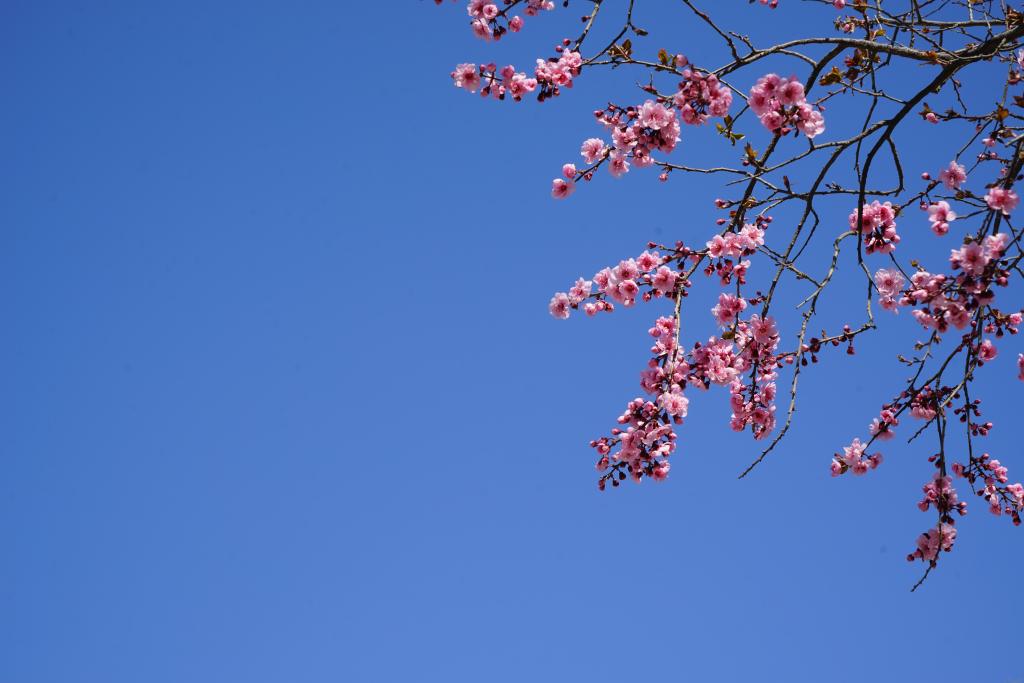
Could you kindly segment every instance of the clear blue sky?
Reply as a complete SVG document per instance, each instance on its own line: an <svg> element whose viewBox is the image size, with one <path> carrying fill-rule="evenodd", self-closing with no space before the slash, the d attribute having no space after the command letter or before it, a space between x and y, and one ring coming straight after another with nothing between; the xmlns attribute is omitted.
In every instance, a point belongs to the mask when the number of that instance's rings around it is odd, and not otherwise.
<svg viewBox="0 0 1024 683"><path fill-rule="evenodd" d="M904 374L893 358L918 335L906 314L860 344L855 358L837 352L809 373L792 436L747 480L734 478L756 453L749 436L728 432L726 394L695 395L669 482L598 493L588 440L603 433L637 390L657 304L594 320L552 321L545 308L551 292L641 249L648 239L707 239L718 185L676 177L662 186L648 170L616 182L604 175L563 204L548 197L549 180L596 130L588 113L612 96L636 102L631 73L585 75L568 95L544 104L483 101L452 88L447 74L458 61L513 61L524 67L576 28L583 3L527 22L525 33L492 49L469 35L463 4L428 2L8 2L0 6L0 320L0 543L0 683L628 680L719 681L1021 681L1024 673L1014 621L1024 602L1020 581L1024 535L973 499L953 552L916 595L907 591L921 571L903 558L934 518L917 510L930 444L890 445L884 466L866 478L829 478L829 455L865 428ZM1011 339L986 374L986 414L998 424L986 447L1024 477L1012 424L1024 387L1010 376L1020 343ZM690 18L660 2L644 2L636 21L653 32L645 51L663 46L714 66L722 53ZM784 0L776 12L739 2L717 3L757 37L828 29L834 13ZM912 175L950 159L916 120L905 137ZM696 164L724 151L709 129L687 131L675 158ZM859 322L859 286L838 287L823 323ZM693 340L712 333L711 286L701 282L686 329ZM907 217L903 241L942 258L923 216ZM849 207L837 206L826 231L842 231Z"/></svg>

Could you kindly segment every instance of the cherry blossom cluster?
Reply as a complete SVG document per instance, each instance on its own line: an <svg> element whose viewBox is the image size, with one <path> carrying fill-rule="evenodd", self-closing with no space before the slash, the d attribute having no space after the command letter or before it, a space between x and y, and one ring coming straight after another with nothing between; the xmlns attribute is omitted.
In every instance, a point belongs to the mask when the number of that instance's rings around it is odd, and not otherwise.
<svg viewBox="0 0 1024 683"><path fill-rule="evenodd" d="M998 233L984 238L980 242L970 241L958 249L951 250L950 265L953 271L962 271L954 276L935 274L920 270L911 276L910 286L904 289L905 279L899 272L891 269L881 269L875 273L874 283L879 292L879 304L887 310L896 311L898 306L920 306L911 313L924 328L945 332L950 326L962 330L971 322L971 313L995 300L994 286L1007 286L1009 273L1001 262L1009 241L1008 233ZM1007 326L1014 334L1022 316L1017 312L1001 318L996 311L991 311L995 323ZM994 347L983 345L982 361L987 360L986 355L994 356Z"/></svg>
<svg viewBox="0 0 1024 683"><path fill-rule="evenodd" d="M706 123L710 117L726 117L732 102L732 93L713 73L704 74L692 69L685 69L682 73L682 79L678 85L678 89L672 100L683 122L689 125L700 125ZM685 57L677 56L676 63L685 62Z"/></svg>
<svg viewBox="0 0 1024 683"><path fill-rule="evenodd" d="M940 181L949 189L959 189L966 180L967 176L966 168L954 160L952 160L947 167L940 172L939 177Z"/></svg>
<svg viewBox="0 0 1024 683"><path fill-rule="evenodd" d="M641 373L641 388L655 400L635 399L628 404L626 410L618 419L619 424L629 425L624 430L618 427L612 430L611 435L590 442L600 456L595 469L603 473L598 482L599 488L604 490L609 480L615 486L628 475L639 483L645 475L659 482L667 477L670 467L668 458L676 447L676 435L672 426L681 424L688 412L689 400L684 394L689 366L679 358L676 336L678 332L676 319L662 316L649 331L655 342L651 349L653 355L646 370Z"/></svg>
<svg viewBox="0 0 1024 683"><path fill-rule="evenodd" d="M923 497L917 506L922 512L934 507L939 515L937 526L921 534L916 541L917 548L906 557L908 561L920 560L935 566L940 551L948 552L952 549L956 536L955 522L952 516L953 511L962 517L967 511L967 504L959 500L951 478L943 472L935 472L932 480L923 486Z"/></svg>
<svg viewBox="0 0 1024 683"><path fill-rule="evenodd" d="M718 232L700 246L649 244L644 252L577 281L551 298L549 312L561 320L580 310L590 316L663 298L674 311L659 315L650 329L651 353L640 375L641 398L630 400L610 433L593 441L601 490L628 479L664 481L695 391L720 386L728 392L731 428L768 441L744 475L761 462L787 432L794 416L800 374L829 345L854 355L854 337L879 327L872 299L892 314L906 308L924 331L909 357L897 356L911 374L870 423L866 440L855 439L831 457L831 475L862 475L883 463L877 445L906 429L909 440L936 432L939 444L918 508L938 515L907 558L933 566L956 542L955 518L968 510L952 483L963 477L993 513L1019 522L1024 505L1024 484L1010 482L1005 465L987 455L975 456L976 439L989 436L994 424L981 416L981 400L973 396L978 369L1011 359L1007 336L1018 335L1024 313L997 308L1024 262L1023 233L1013 214L1021 202L1013 186L1024 178L1024 92L1012 89L1024 83L1024 28L1015 9L974 3L969 21L943 6L932 9L926 22L912 7L879 9L855 2L851 16L829 17L839 31L856 37L806 37L757 48L687 1L695 26L710 27L731 58L714 70L698 69L685 57L649 43L632 0L619 13L622 23L590 53L594 22L617 12L607 3L589 2L577 40L562 39L552 57L523 72L512 66L461 64L451 73L455 86L490 97L518 101L531 93L542 101L572 86L581 69L617 68L624 65L647 72L637 86L644 94L631 105L612 102L593 113L603 132L581 142L582 163L565 163L551 184L552 197L564 200L603 166L616 179L635 168L656 167L663 182L673 173L721 178L734 195L716 199ZM950 129L965 128L948 161L918 192L905 187L901 149L893 132L923 123ZM717 133L732 149L749 135L754 116L774 137L760 152L750 140L728 161L672 163L665 158L680 144L682 125L699 126L718 116ZM840 273L868 280L861 324L812 337L824 292ZM554 7L546 0L474 0L467 6L475 34L490 41L523 27L515 9L528 16ZM916 203L935 237L959 232L946 260L936 269L901 256L914 236L897 233L897 217ZM722 286L708 312L718 328L714 336L680 341L682 308L698 270ZM812 139L825 133L824 104L866 103L865 115L841 118L858 129L793 153L778 141L784 134ZM834 237L831 260L808 264L821 249L808 249L819 225L828 224L823 203L856 196L848 231ZM962 96L960 69L994 63L1006 87L985 101ZM802 288L796 346L780 350L779 328L770 313L791 290L784 280ZM926 85L891 80L889 66L898 62L941 67ZM734 86L751 69L759 69L741 112L731 115ZM781 209L790 236L773 245L764 241L771 214ZM788 411L776 418L777 378L790 365ZM771 280L756 290L747 283L753 259L771 264ZM947 433L966 438L966 463L952 463ZM765 64L794 59L799 75L765 74ZM900 177L896 189L872 191L887 166ZM864 260L878 254L891 261L870 275ZM1014 349L1016 376L1024 382L1024 349ZM854 243L858 269L838 267ZM999 168L981 183L978 175L996 164ZM847 8L848 0L831 1L837 11ZM800 45L818 45L807 54Z"/></svg>
<svg viewBox="0 0 1024 683"><path fill-rule="evenodd" d="M958 495L952 484L952 479L948 476L944 476L937 471L932 480L925 484L922 488L924 495L918 506L921 511L926 511L933 505L940 514L945 514L955 511L962 516L966 514L967 504L958 500Z"/></svg>
<svg viewBox="0 0 1024 683"><path fill-rule="evenodd" d="M533 77L519 71L511 64L499 69L492 63L478 66L473 63L464 63L457 65L450 75L455 86L473 92L480 90L482 96L489 96L502 100L507 96L518 102L526 95L538 90L538 99L542 100L558 95L561 87L571 88L574 77L578 76L582 65L582 58L578 52L566 50L561 45L556 47L556 51L561 53L559 57L546 60L538 59Z"/></svg>
<svg viewBox="0 0 1024 683"><path fill-rule="evenodd" d="M619 424L625 425L625 429L613 428L611 437L604 437L591 443L600 456L596 468L600 472L604 473L598 483L600 489L605 490L607 480L616 486L629 475L638 483L646 476L661 482L668 476L670 466L667 458L675 449L676 436L669 422L663 422L664 412L656 403L638 398L628 404L626 410L618 419Z"/></svg>
<svg viewBox="0 0 1024 683"><path fill-rule="evenodd" d="M996 186L989 189L985 197L985 200L990 209L999 211L1004 215L1008 216L1013 209L1015 209L1019 202L1019 196L1011 189Z"/></svg>
<svg viewBox="0 0 1024 683"><path fill-rule="evenodd" d="M564 38L562 45L555 46L555 51L560 55L556 58L537 59L534 73L541 87L538 97L539 101L559 95L561 88L571 88L575 77L579 76L583 62L583 58L579 52L567 49L570 41Z"/></svg>
<svg viewBox="0 0 1024 683"><path fill-rule="evenodd" d="M886 441L892 439L895 435L895 428L900 422L898 418L899 406L898 402L893 402L882 407L878 417L874 418L869 426L869 433L871 436L871 441L878 440Z"/></svg>
<svg viewBox="0 0 1024 683"><path fill-rule="evenodd" d="M458 65L451 75L455 86L474 92L479 88L482 96L489 96L499 99L505 99L506 95L519 102L525 95L534 91L538 85L537 79L530 77L523 72L517 72L513 65L508 65L498 70L495 64L477 65L470 63L466 63Z"/></svg>
<svg viewBox="0 0 1024 683"><path fill-rule="evenodd" d="M661 296L674 296L679 282L679 273L667 264L690 252L678 250L674 256L663 256L657 251L645 250L639 257L622 260L617 266L604 268L596 273L590 281L579 278L568 292L557 292L549 303L549 312L558 319L567 319L572 311L582 307L586 314L591 316L603 311L610 312L614 310L614 302L631 307L638 297L648 300ZM594 298L592 302L583 303L586 298ZM595 284L598 291L593 291ZM644 293L641 288L648 288Z"/></svg>
<svg viewBox="0 0 1024 683"><path fill-rule="evenodd" d="M661 462L674 448L675 434L662 426L681 423L690 403L683 390L689 385L708 390L711 385L728 386L732 411L730 427L737 432L750 428L755 439L765 438L776 427L775 407L777 368L783 363L777 355L779 336L775 321L769 316L753 315L744 320L741 315L749 304L740 294L723 293L710 312L724 330L721 336L695 343L687 353L678 344L678 317L660 317L650 331L655 340L649 365L641 374L641 386L652 398L632 400L618 422L629 425L624 431L620 428L592 443L600 457L598 464L602 489L609 480L614 484L628 475L639 481L645 476L663 480L668 471ZM598 271L591 280L580 279L566 292L555 293L549 304L549 312L558 319L568 318L573 310L583 309L588 315L614 310L616 303L631 307L639 298L647 301L659 297L679 299L690 285L675 266L710 259L707 275L718 274L723 284L741 285L746 267L733 266L731 257L749 255L764 243L764 232L772 219L761 215L751 224L713 236L702 250L691 250L679 242L663 256L652 242L642 254Z"/></svg>
<svg viewBox="0 0 1024 683"><path fill-rule="evenodd" d="M960 463L954 463L952 470L956 476L967 479L973 489L978 484L984 485L976 493L989 504L989 509L992 514L998 516L1006 513L1015 525L1021 525L1021 513L1024 509L1024 484L1018 483L1009 484L1008 469L996 459L992 459L987 452L978 457L972 457L966 466Z"/></svg>
<svg viewBox="0 0 1024 683"><path fill-rule="evenodd" d="M873 281L879 293L879 304L884 309L898 313L898 297L901 293L906 281L901 272L895 269L879 269L874 276Z"/></svg>
<svg viewBox="0 0 1024 683"><path fill-rule="evenodd" d="M467 6L467 12L471 19L471 29L475 36L484 40L500 40L503 35L508 32L519 32L522 28L524 23L522 17L518 15L508 16L510 11L515 7L524 3L524 0L507 1L503 3L507 7L499 9L498 4L490 0L470 0ZM524 14L528 16L536 16L541 11L554 9L554 4L552 0L525 0ZM441 5L444 0L435 0L435 4Z"/></svg>
<svg viewBox="0 0 1024 683"><path fill-rule="evenodd" d="M590 138L581 145L581 155L586 163L593 165L607 161L610 174L617 178L627 173L632 165L641 168L653 165L655 161L651 155L655 152L669 153L673 151L680 139L681 126L677 112L672 106L653 100L647 100L641 105L622 108L611 104L607 109L594 112L597 121L610 131L612 145L608 146L601 138ZM579 171L579 176L589 180L593 171Z"/></svg>
<svg viewBox="0 0 1024 683"><path fill-rule="evenodd" d="M591 180L595 167L607 162L610 175L618 179L629 172L631 167L642 168L651 166L658 162L651 156L653 152L671 153L680 140L681 122L691 125L702 125L711 117L726 117L732 102L732 92L713 74L700 72L695 69L685 68L676 93L671 97L661 97L647 100L640 105L623 107L610 103L606 109L594 111L596 120L610 132L611 144L600 138L589 138L581 145L581 156L589 168L577 171L574 165L566 164L563 168L564 177L555 179L552 184L552 197L562 199L573 193L575 181L580 179ZM673 62L681 68L689 63L683 55L677 55ZM667 173L662 173L661 180L667 179Z"/></svg>
<svg viewBox="0 0 1024 683"><path fill-rule="evenodd" d="M907 556L908 562L917 559L935 564L940 551L948 552L952 549L957 533L956 529L952 523L939 523L936 527L922 533L917 540L917 549Z"/></svg>
<svg viewBox="0 0 1024 683"><path fill-rule="evenodd" d="M860 213L860 231L863 236L866 252L870 254L875 252L884 253L892 253L900 240L900 236L896 232L895 212L890 202L881 203L876 200L862 206ZM849 225L852 230L857 230L858 224L858 211L854 210L849 216Z"/></svg>
<svg viewBox="0 0 1024 683"><path fill-rule="evenodd" d="M794 78L784 78L771 73L761 77L750 90L748 104L759 118L763 126L770 131L785 135L795 128L808 137L813 138L825 131L824 120L822 113L807 103L803 84Z"/></svg>
<svg viewBox="0 0 1024 683"><path fill-rule="evenodd" d="M742 432L749 424L755 439L763 438L775 427L775 370L777 362L774 352L779 340L774 320L754 315L749 321L738 322L731 339L712 337L705 343L698 342L684 355L677 342L678 322L676 318L660 317L649 331L655 342L651 349L653 355L641 377L640 385L652 399L637 398L630 402L618 421L628 427L612 429L611 435L590 442L598 454L599 487L603 490L608 480L615 486L628 475L638 482L645 476L662 481L668 474L668 457L676 448L676 435L671 426L681 424L688 413L689 401L684 392L687 385L706 390L713 384L729 387L732 409L731 428ZM751 385L745 386L740 377L749 372L755 377Z"/></svg>
<svg viewBox="0 0 1024 683"><path fill-rule="evenodd" d="M876 453L869 455L865 455L867 444L861 442L859 438L855 438L849 446L843 447L843 452L834 454L831 464L831 475L835 477L850 472L858 476L877 468L883 461L882 453Z"/></svg>
<svg viewBox="0 0 1024 683"><path fill-rule="evenodd" d="M754 223L745 223L738 230L732 229L721 234L716 235L706 243L706 253L709 262L703 271L707 276L717 275L722 285L729 285L735 280L738 285L746 284L746 273L750 266L750 259L743 258L754 254L758 248L763 247L765 232L773 219L769 216L759 214Z"/></svg>
<svg viewBox="0 0 1024 683"><path fill-rule="evenodd" d="M755 440L763 439L776 428L776 383L779 360L776 353L779 342L779 337L775 321L769 316L763 317L755 313L748 321L736 324L732 339L739 349L740 373L751 372L750 385L743 382L737 374L729 384L731 413L730 426L733 431L743 431L749 426Z"/></svg>
<svg viewBox="0 0 1024 683"><path fill-rule="evenodd" d="M957 215L951 208L948 202L944 201L939 201L922 207L928 212L928 219L931 223L931 229L936 236L945 236L949 231L949 223L956 219Z"/></svg>

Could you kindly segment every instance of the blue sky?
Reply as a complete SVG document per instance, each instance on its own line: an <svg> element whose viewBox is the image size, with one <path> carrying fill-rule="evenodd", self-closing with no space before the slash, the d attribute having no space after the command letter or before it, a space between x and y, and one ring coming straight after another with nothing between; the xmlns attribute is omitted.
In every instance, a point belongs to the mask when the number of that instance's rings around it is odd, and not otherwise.
<svg viewBox="0 0 1024 683"><path fill-rule="evenodd" d="M564 203L549 199L549 181L596 129L589 112L611 98L638 102L633 73L586 73L571 92L545 104L484 101L452 88L448 73L458 61L513 61L523 68L575 28L583 3L528 21L524 34L491 47L470 36L462 3L36 3L11 1L0 7L0 131L0 295L3 428L0 432L0 681L13 683L233 681L810 680L1024 680L1011 618L1021 610L1022 533L972 500L954 550L917 594L907 592L921 571L903 558L933 518L916 510L931 444L889 445L885 465L865 478L829 478L830 453L858 435L900 384L895 354L908 349L918 334L909 316L880 317L884 329L858 343L858 355L831 354L804 376L796 426L781 447L748 479L735 476L757 454L749 436L730 433L724 392L695 395L669 481L598 493L588 441L612 427L646 362L650 321L666 310L655 303L594 320L553 321L545 309L552 292L659 239L704 241L712 229L717 182L636 172L617 182L603 175ZM1011 427L1023 386L1012 378L1016 340L1007 340L982 384L986 415L998 425L985 446L1021 477ZM636 21L652 33L641 49L683 51L700 64L719 64L721 49L681 10L648 1ZM725 10L757 39L828 30L835 12L786 0L776 12L739 2ZM931 129L914 120L903 135L912 176L949 161ZM848 262L821 324L859 322L861 288ZM709 129L687 130L675 158L686 164L729 153ZM683 327L693 340L714 333L709 308L717 287L701 282ZM940 263L945 249L912 214L900 244ZM826 114L830 135L853 123L837 103ZM850 208L839 204L822 230L840 232ZM977 633L981 652L959 655ZM748 129L755 146L765 144L764 130Z"/></svg>

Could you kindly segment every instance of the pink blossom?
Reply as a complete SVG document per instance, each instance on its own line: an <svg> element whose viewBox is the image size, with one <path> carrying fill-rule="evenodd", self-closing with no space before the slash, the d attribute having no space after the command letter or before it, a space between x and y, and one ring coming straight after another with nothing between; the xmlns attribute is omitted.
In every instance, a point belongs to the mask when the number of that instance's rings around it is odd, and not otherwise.
<svg viewBox="0 0 1024 683"><path fill-rule="evenodd" d="M475 36L479 38L487 41L491 40L493 36L493 32L486 19L478 18L472 22L471 27Z"/></svg>
<svg viewBox="0 0 1024 683"><path fill-rule="evenodd" d="M991 210L999 210L1005 215L1009 215L1019 202L1019 196L1012 190L996 186L989 189L985 197L986 202Z"/></svg>
<svg viewBox="0 0 1024 683"><path fill-rule="evenodd" d="M949 163L948 167L942 170L938 176L941 181L948 189L959 189L965 181L967 176L965 167L959 164L954 160Z"/></svg>
<svg viewBox="0 0 1024 683"><path fill-rule="evenodd" d="M620 151L617 150L611 154L611 161L609 167L610 172L612 176L617 178L620 177L629 171L629 163Z"/></svg>
<svg viewBox="0 0 1024 683"><path fill-rule="evenodd" d="M564 199L571 195L575 190L575 182L571 180L565 180L561 178L558 178L553 180L551 193L553 198L560 199Z"/></svg>
<svg viewBox="0 0 1024 683"><path fill-rule="evenodd" d="M572 87L573 78L578 75L583 62L582 57L578 52L565 50L556 61L551 61L540 59L536 59L535 76L538 81L552 89L563 87Z"/></svg>
<svg viewBox="0 0 1024 683"><path fill-rule="evenodd" d="M561 319L567 319L570 314L570 298L566 293L560 292L553 296L549 304L549 311L554 318Z"/></svg>
<svg viewBox="0 0 1024 683"><path fill-rule="evenodd" d="M936 527L925 532L917 539L917 549L906 558L910 561L917 559L924 561L935 562L940 551L950 551L953 545L957 534L955 527L946 523L941 523Z"/></svg>
<svg viewBox="0 0 1024 683"><path fill-rule="evenodd" d="M673 103L679 110L682 121L689 125L699 125L705 123L710 116L723 117L727 114L732 102L732 94L728 87L721 83L714 74L703 74L690 69L685 69L682 74L683 79L679 84L679 88L673 99ZM685 57L677 56L676 62L678 68L685 68L686 63Z"/></svg>
<svg viewBox="0 0 1024 683"><path fill-rule="evenodd" d="M664 294L666 294L674 290L676 284L677 276L676 272L666 266L660 266L653 276L652 281L653 287Z"/></svg>
<svg viewBox="0 0 1024 683"><path fill-rule="evenodd" d="M606 148L604 141L598 138L591 138L584 141L581 147L581 154L587 164L592 164L604 156Z"/></svg>
<svg viewBox="0 0 1024 683"><path fill-rule="evenodd" d="M590 295L592 288L592 282L580 277L569 291L568 295L571 303L573 304L577 304Z"/></svg>
<svg viewBox="0 0 1024 683"><path fill-rule="evenodd" d="M983 244L986 254L993 259L998 259L1002 257L1010 240L1008 233L1003 232L988 236L983 240Z"/></svg>
<svg viewBox="0 0 1024 683"><path fill-rule="evenodd" d="M670 109L662 105L651 100L647 100L639 109L638 114L638 121L641 126L655 130L659 130L669 125L676 114Z"/></svg>
<svg viewBox="0 0 1024 683"><path fill-rule="evenodd" d="M905 279L899 271L894 269L879 269L874 276L874 282L880 293L889 296L894 296L899 293L905 283Z"/></svg>
<svg viewBox="0 0 1024 683"><path fill-rule="evenodd" d="M668 414L680 417L686 417L688 410L688 406L689 400L681 393L672 391L664 393L659 396L658 403Z"/></svg>
<svg viewBox="0 0 1024 683"><path fill-rule="evenodd" d="M696 347L692 354L698 374L704 375L710 383L722 385L729 384L737 375L742 364L740 358L736 355L734 345L727 340L711 337L706 345Z"/></svg>
<svg viewBox="0 0 1024 683"><path fill-rule="evenodd" d="M958 216L955 212L951 210L950 205L945 200L930 204L927 208L928 218L932 222L931 229L938 236L943 236L949 232L949 222L951 222Z"/></svg>
<svg viewBox="0 0 1024 683"><path fill-rule="evenodd" d="M778 334L775 321L770 315L762 319L759 315L755 314L750 318L750 328L755 341L760 344L769 344L777 341Z"/></svg>
<svg viewBox="0 0 1024 683"><path fill-rule="evenodd" d="M997 355L998 351L994 344L989 339L985 339L978 347L978 352L977 352L979 360L983 362L988 362L994 359Z"/></svg>
<svg viewBox="0 0 1024 683"><path fill-rule="evenodd" d="M794 126L809 138L813 138L824 131L824 119L820 112L807 103L802 83L794 79L781 78L775 74L768 74L757 81L750 91L748 103L760 119L763 126L773 132L779 132L784 134L790 130L789 126Z"/></svg>
<svg viewBox="0 0 1024 683"><path fill-rule="evenodd" d="M467 7L467 12L471 18L479 18L484 16L484 7L489 4L489 0L470 0Z"/></svg>
<svg viewBox="0 0 1024 683"><path fill-rule="evenodd" d="M630 258L631 259L622 260L614 270L615 275L619 280L635 279L640 273L640 269L634 259Z"/></svg>
<svg viewBox="0 0 1024 683"><path fill-rule="evenodd" d="M667 461L661 461L653 468L651 476L652 479L657 482L663 481L667 478L671 464Z"/></svg>
<svg viewBox="0 0 1024 683"><path fill-rule="evenodd" d="M989 256L981 245L975 242L973 242L964 246L958 250L951 250L950 263L953 268L962 268L967 275L979 276L983 273L990 260Z"/></svg>
<svg viewBox="0 0 1024 683"><path fill-rule="evenodd" d="M889 253L895 250L895 246L899 243L900 237L896 232L895 213L890 202L881 203L876 200L871 203L865 203L862 208L860 230L865 237L866 250L869 255L874 252ZM851 229L857 230L858 211L854 210L849 216L849 224Z"/></svg>
<svg viewBox="0 0 1024 683"><path fill-rule="evenodd" d="M859 438L855 438L848 447L843 447L843 454L834 454L831 469L833 477L849 471L858 476L864 474L870 469L875 469L882 461L882 456L879 452L871 455L865 455L866 444L862 443Z"/></svg>
<svg viewBox="0 0 1024 683"><path fill-rule="evenodd" d="M658 252L654 252L644 251L636 260L637 266L641 272L648 272L654 270L661 262Z"/></svg>
<svg viewBox="0 0 1024 683"><path fill-rule="evenodd" d="M465 89L470 92L475 92L480 85L481 80L477 65L470 63L464 63L458 65L451 75L454 81L455 86Z"/></svg>
<svg viewBox="0 0 1024 683"><path fill-rule="evenodd" d="M957 493L952 484L950 476L942 476L936 472L933 479L923 486L924 497L918 504L920 511L927 511L932 505L941 513L945 514L956 510L962 514L966 513L966 503L959 502Z"/></svg>
<svg viewBox="0 0 1024 683"><path fill-rule="evenodd" d="M869 426L869 432L871 436L880 440L887 440L892 439L895 435L893 428L899 422L890 411L883 411L883 415L878 418L874 418L872 422Z"/></svg>
<svg viewBox="0 0 1024 683"><path fill-rule="evenodd" d="M747 307L747 303L744 299L725 293L721 293L718 298L718 302L711 310L712 313L720 327L728 327L735 323L739 314Z"/></svg>
<svg viewBox="0 0 1024 683"><path fill-rule="evenodd" d="M903 276L898 270L892 269L879 269L874 276L874 282L879 291L879 302L883 309L898 312L897 308L898 304L897 297L905 284L905 280Z"/></svg>

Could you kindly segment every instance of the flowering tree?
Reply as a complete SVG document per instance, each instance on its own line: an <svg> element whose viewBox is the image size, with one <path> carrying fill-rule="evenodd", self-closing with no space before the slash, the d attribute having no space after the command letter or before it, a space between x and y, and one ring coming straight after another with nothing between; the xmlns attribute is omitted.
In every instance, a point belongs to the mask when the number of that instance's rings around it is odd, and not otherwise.
<svg viewBox="0 0 1024 683"><path fill-rule="evenodd" d="M593 441L601 491L622 481L665 480L689 401L687 392L721 386L727 391L733 431L747 431L763 445L743 477L772 451L792 425L801 371L827 349L844 347L852 355L856 337L878 328L873 305L893 313L906 309L922 327L922 338L898 358L910 369L910 379L896 386L865 434L831 457L831 475L862 475L883 463L876 442L892 439L902 422L911 440L926 432L937 439L919 509L934 509L935 521L918 539L907 560L925 562L924 578L956 541L955 517L967 513L953 482L957 477L986 502L991 512L1020 525L1024 486L1009 481L1007 469L975 443L990 432L971 389L977 372L996 357L999 339L1017 333L1023 316L999 298L1020 270L1024 250L1011 216L1019 201L1013 186L1024 166L1024 94L1017 86L1024 77L1024 15L991 0L912 0L896 12L877 3L811 0L837 9L833 36L801 38L758 48L749 37L728 30L690 0L679 0L678 9L721 41L726 64L713 68L698 59L651 46L642 56L639 45L648 33L636 23L638 0L623 0L619 16L607 17L603 0L587 0L579 36L563 40L528 73L510 66L459 64L451 74L456 86L500 100L555 97L600 69L628 67L649 72L638 103L611 104L593 113L603 133L581 142L582 165L566 164L550 190L555 199L566 199L604 167L614 178L650 166L664 183L671 174L704 174L725 179L726 197L714 200L722 214L716 228L695 244L649 242L643 252L577 281L550 301L550 313L561 320L580 310L591 317L642 301L668 300L672 314L658 317L649 331L655 342L639 383L648 397L630 401L609 434ZM834 280L841 253L853 253L866 290L862 320L832 332L812 333L819 302ZM524 29L524 19L556 8L549 0L471 0L467 6L472 32L483 40L498 40ZM908 178L893 134L915 116L940 128L951 161L937 173ZM705 341L680 339L684 301L700 275L722 289L711 314L722 332ZM897 222L920 220L954 248L938 273L900 255ZM712 124L723 140L723 161L698 168L671 160L684 127ZM852 134L831 138L826 132L826 107L832 100L864 104L862 122ZM996 87L987 99L962 97L961 73L985 68ZM772 310L796 304L801 316L792 330L780 330ZM763 66L767 60L789 59L801 76L780 77ZM821 215L824 199L846 201L848 216ZM779 294L786 278L807 290L795 301L785 301ZM612 39L592 47L596 24L613 21ZM828 242L827 258L807 263L814 238ZM754 126L767 129L763 150L743 141ZM879 166L888 168L895 186L876 187ZM811 170L800 188L789 178L796 166ZM954 434L966 442L956 459L946 448ZM753 291L747 276L755 268L764 273L761 286ZM920 67L913 80L899 74L907 63ZM784 384L783 412L776 407L779 377ZM1018 353L1015 372L1024 381L1024 355ZM928 218L907 215L919 207Z"/></svg>

